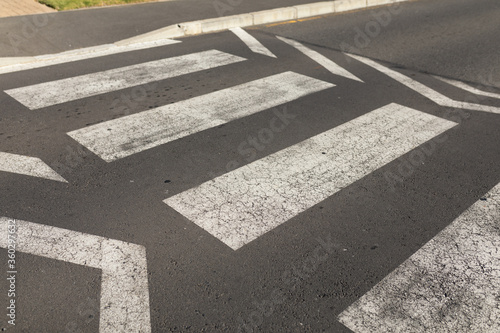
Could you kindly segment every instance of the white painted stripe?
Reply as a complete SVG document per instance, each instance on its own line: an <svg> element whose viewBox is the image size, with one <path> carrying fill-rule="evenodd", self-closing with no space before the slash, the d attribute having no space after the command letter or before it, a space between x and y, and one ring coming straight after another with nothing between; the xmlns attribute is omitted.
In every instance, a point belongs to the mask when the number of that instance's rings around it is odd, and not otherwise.
<svg viewBox="0 0 500 333"><path fill-rule="evenodd" d="M102 269L102 276L99 332L104 333L127 332L151 332L149 302L148 278L146 256L146 251L143 246L69 230L19 220L15 220L17 231L16 251L40 256L95 268ZM0 247L8 248L8 228L9 220L14 220L4 217L0 217Z"/></svg>
<svg viewBox="0 0 500 333"><path fill-rule="evenodd" d="M333 74L345 77L356 81L363 82L363 81L331 60L327 58L319 53L313 50L294 40L293 40L278 36L275 36L280 40L292 46L325 68Z"/></svg>
<svg viewBox="0 0 500 333"><path fill-rule="evenodd" d="M262 235L370 173L432 138L456 125L455 123L396 104L390 104L323 133L209 181L189 190L167 199L164 202L235 250Z"/></svg>
<svg viewBox="0 0 500 333"><path fill-rule="evenodd" d="M1 64L6 62L6 58L0 58L0 74L8 73L38 68L66 63L99 57L121 53L168 45L178 43L182 42L181 41L169 39L163 39L156 41L152 41L122 46L113 44L107 44L95 47L91 47L68 51L56 54L51 54L33 57L17 58L21 63L24 59L25 63L1 66ZM15 58L8 58L8 62L17 59Z"/></svg>
<svg viewBox="0 0 500 333"><path fill-rule="evenodd" d="M1 171L19 174L36 177L63 182L68 182L40 159L39 158L20 155L2 152L0 152L0 171Z"/></svg>
<svg viewBox="0 0 500 333"><path fill-rule="evenodd" d="M497 93L487 92L481 90L473 87L463 82L451 79L450 79L435 75L431 75L435 78L454 86L460 88L464 90L472 93L478 95L495 98L500 99L500 94Z"/></svg>
<svg viewBox="0 0 500 333"><path fill-rule="evenodd" d="M420 83L398 72L394 71L367 58L345 53L349 56L379 71L383 73L413 90L440 105L446 107L473 110L494 113L500 113L500 108L496 107L477 104L465 102L455 101Z"/></svg>
<svg viewBox="0 0 500 333"><path fill-rule="evenodd" d="M239 27L230 29L229 30L231 31L238 37L255 53L257 53L265 55L271 57L276 58L276 56L256 39L247 32Z"/></svg>
<svg viewBox="0 0 500 333"><path fill-rule="evenodd" d="M486 195L486 201L479 200L459 217L357 301L340 314L339 321L356 333L393 332L500 332L500 232L500 183Z"/></svg>
<svg viewBox="0 0 500 333"><path fill-rule="evenodd" d="M8 90L5 92L32 110L57 104L106 93L139 85L154 81L162 80L199 71L243 61L246 59L215 50L206 51L129 66L70 78Z"/></svg>
<svg viewBox="0 0 500 333"><path fill-rule="evenodd" d="M68 133L71 137L106 161L110 162L169 142L206 129L214 127L242 117L247 116L334 86L333 84L291 72L286 72L233 87L154 109L87 127Z"/></svg>

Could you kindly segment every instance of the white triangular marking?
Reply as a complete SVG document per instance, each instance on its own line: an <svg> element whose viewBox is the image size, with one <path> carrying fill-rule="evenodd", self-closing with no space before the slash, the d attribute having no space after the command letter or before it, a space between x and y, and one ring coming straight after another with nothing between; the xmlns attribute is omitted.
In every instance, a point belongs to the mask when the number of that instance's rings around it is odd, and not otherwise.
<svg viewBox="0 0 500 333"><path fill-rule="evenodd" d="M302 44L296 41L282 37L276 36L280 40L294 47L301 52L316 62L324 67L333 74L345 77L356 81L363 82L363 81L334 62L317 52L313 50L308 48Z"/></svg>
<svg viewBox="0 0 500 333"><path fill-rule="evenodd" d="M8 172L42 178L63 182L68 182L40 159L35 157L20 155L2 152L0 152L0 171Z"/></svg>
<svg viewBox="0 0 500 333"><path fill-rule="evenodd" d="M237 28L228 29L231 31L238 37L255 53L257 53L265 55L271 57L276 58L276 56L256 39L247 32L241 28L237 27Z"/></svg>

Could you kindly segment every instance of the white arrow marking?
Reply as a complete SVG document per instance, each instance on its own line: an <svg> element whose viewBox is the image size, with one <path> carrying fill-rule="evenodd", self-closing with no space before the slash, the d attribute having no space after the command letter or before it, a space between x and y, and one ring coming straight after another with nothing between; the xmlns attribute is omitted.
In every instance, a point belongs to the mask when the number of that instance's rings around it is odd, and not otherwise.
<svg viewBox="0 0 500 333"><path fill-rule="evenodd" d="M500 114L500 108L496 107L457 101L453 100L422 84L400 73L379 64L367 58L345 53L349 56L381 72L424 96L439 105L452 108L473 110Z"/></svg>
<svg viewBox="0 0 500 333"><path fill-rule="evenodd" d="M324 67L333 74L345 77L356 81L363 82L363 81L334 62L317 52L313 50L308 48L302 44L296 41L282 37L276 36L280 40L292 46L316 62Z"/></svg>
<svg viewBox="0 0 500 333"><path fill-rule="evenodd" d="M215 50L201 52L159 60L85 75L8 90L5 92L32 110L57 104L97 95L161 80L243 61L246 59Z"/></svg>
<svg viewBox="0 0 500 333"><path fill-rule="evenodd" d="M238 37L255 53L257 53L265 55L271 57L276 58L276 56L255 38L247 32L241 28L237 27L237 28L228 29L231 31Z"/></svg>
<svg viewBox="0 0 500 333"><path fill-rule="evenodd" d="M463 82L446 78L439 76L435 75L431 75L435 78L454 86L460 88L464 90L472 93L478 95L495 98L500 99L500 94L490 92L486 92L473 87Z"/></svg>
<svg viewBox="0 0 500 333"><path fill-rule="evenodd" d="M333 87L333 84L291 72L286 72L222 90L139 113L87 127L68 133L71 137L106 161L110 162L213 127L292 101L309 94Z"/></svg>
<svg viewBox="0 0 500 333"><path fill-rule="evenodd" d="M0 152L0 171L8 172L13 173L43 178L63 182L68 182L40 159L39 158L20 155L2 152Z"/></svg>
<svg viewBox="0 0 500 333"><path fill-rule="evenodd" d="M500 183L486 195L486 199L477 202L357 301L340 314L339 321L356 333L393 332L500 332L500 208Z"/></svg>
<svg viewBox="0 0 500 333"><path fill-rule="evenodd" d="M16 247L17 251L95 268L102 269L102 276L99 332L104 333L128 332L133 333L151 333L149 302L148 277L147 271L146 251L143 246L102 237L30 222L15 220L17 228L17 238ZM6 217L0 217L0 247L8 248L8 223L13 220Z"/></svg>
<svg viewBox="0 0 500 333"><path fill-rule="evenodd" d="M396 104L390 104L353 120L349 122L209 181L189 190L169 198L164 202L235 250L264 234L363 177L443 132L457 125L452 122Z"/></svg>

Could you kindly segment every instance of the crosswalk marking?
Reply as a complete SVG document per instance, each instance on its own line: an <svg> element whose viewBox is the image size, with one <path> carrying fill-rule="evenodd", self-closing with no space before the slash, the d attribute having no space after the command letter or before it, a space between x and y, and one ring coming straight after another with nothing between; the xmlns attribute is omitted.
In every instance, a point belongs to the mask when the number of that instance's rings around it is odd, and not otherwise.
<svg viewBox="0 0 500 333"><path fill-rule="evenodd" d="M181 43L181 41L169 39L158 40L127 45L107 44L94 47L90 47L68 51L56 54L49 54L38 56L22 58L27 62L10 65L0 66L0 74L8 73L44 67L54 65L83 60L111 55L121 53L140 50L173 44ZM14 58L20 60L22 59L16 58Z"/></svg>
<svg viewBox="0 0 500 333"><path fill-rule="evenodd" d="M485 105L457 101L453 100L430 88L400 73L390 69L374 61L364 57L351 54L346 54L349 56L381 72L431 100L437 104L445 107L456 108L480 111L500 114L500 107L489 106Z"/></svg>
<svg viewBox="0 0 500 333"><path fill-rule="evenodd" d="M51 168L46 164L39 158L15 154L0 152L0 171L13 173L36 177L57 181L62 182L68 182Z"/></svg>
<svg viewBox="0 0 500 333"><path fill-rule="evenodd" d="M265 55L271 57L276 58L276 56L255 38L247 32L241 28L236 28L228 29L231 31L238 37L255 53L257 53Z"/></svg>
<svg viewBox="0 0 500 333"><path fill-rule="evenodd" d="M323 133L209 181L199 186L169 198L164 202L235 250L248 243L370 173L425 142L456 125L452 122L396 104L390 104Z"/></svg>
<svg viewBox="0 0 500 333"><path fill-rule="evenodd" d="M108 162L114 161L200 131L292 101L309 94L333 87L333 84L291 72L286 72L222 90L118 119L105 122L68 133L68 135Z"/></svg>
<svg viewBox="0 0 500 333"><path fill-rule="evenodd" d="M340 314L339 321L356 333L393 332L500 332L500 232L500 183L482 199L478 201L453 222L357 301Z"/></svg>
<svg viewBox="0 0 500 333"><path fill-rule="evenodd" d="M293 40L278 36L275 36L280 40L292 46L316 62L324 67L333 74L345 77L356 81L363 82L363 81L331 60L327 58L319 53L313 50L294 40Z"/></svg>
<svg viewBox="0 0 500 333"><path fill-rule="evenodd" d="M179 56L95 73L13 89L5 91L9 95L32 110L79 99L106 93L139 85L217 67L240 62L246 59L216 50L211 50L202 52Z"/></svg>
<svg viewBox="0 0 500 333"><path fill-rule="evenodd" d="M500 94L496 93L488 92L475 88L463 82L455 80L442 77L440 76L434 75L432 76L442 81L464 90L472 93L478 95L494 98L500 99Z"/></svg>
<svg viewBox="0 0 500 333"><path fill-rule="evenodd" d="M146 250L143 246L107 238L30 222L0 217L0 247L7 248L9 244L9 225L16 226L16 250L22 252L90 267L102 269L99 333L128 332L151 332L147 265L146 256ZM14 224L8 222L14 220Z"/></svg>

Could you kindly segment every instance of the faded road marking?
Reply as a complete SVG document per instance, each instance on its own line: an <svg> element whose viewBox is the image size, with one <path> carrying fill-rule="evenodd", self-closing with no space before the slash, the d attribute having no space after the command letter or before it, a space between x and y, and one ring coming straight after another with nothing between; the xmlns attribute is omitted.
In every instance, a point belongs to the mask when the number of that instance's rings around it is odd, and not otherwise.
<svg viewBox="0 0 500 333"><path fill-rule="evenodd" d="M488 92L475 88L463 82L438 76L436 75L431 75L435 78L447 83L456 87L472 93L478 95L489 97L493 98L500 99L500 94L496 93Z"/></svg>
<svg viewBox="0 0 500 333"><path fill-rule="evenodd" d="M459 332L496 333L500 331L500 185L499 184L477 202L357 301L340 314L339 321L356 333L393 332Z"/></svg>
<svg viewBox="0 0 500 333"><path fill-rule="evenodd" d="M280 40L292 46L316 62L321 65L333 74L345 77L356 81L363 82L363 81L334 62L317 52L311 49L296 41L282 37L275 36Z"/></svg>
<svg viewBox="0 0 500 333"><path fill-rule="evenodd" d="M262 54L271 57L276 58L276 56L269 50L264 46L255 38L247 32L241 28L237 27L237 28L228 29L231 31L245 43L252 51L252 52Z"/></svg>
<svg viewBox="0 0 500 333"><path fill-rule="evenodd" d="M28 57L29 62L3 66L0 66L0 74L8 73L38 68L60 64L77 61L95 58L121 53L169 45L172 44L181 43L181 41L169 39L163 39L161 40L125 45L107 44L94 47L90 47L63 52L62 53L41 55L41 56ZM0 58L1 63L2 58Z"/></svg>
<svg viewBox="0 0 500 333"><path fill-rule="evenodd" d="M456 125L456 123L396 104L390 104L337 127L202 184L196 187L166 199L165 203L235 250L246 244L327 198L354 182Z"/></svg>
<svg viewBox="0 0 500 333"><path fill-rule="evenodd" d="M333 87L333 84L291 72L286 72L222 90L128 116L84 128L67 133L71 137L106 161L111 162L186 136L207 129L292 101L309 94Z"/></svg>
<svg viewBox="0 0 500 333"><path fill-rule="evenodd" d="M473 110L500 114L500 107L496 107L471 103L465 102L455 101L428 87L400 73L390 69L376 62L364 57L345 53L349 56L381 72L429 99L439 105L446 107Z"/></svg>
<svg viewBox="0 0 500 333"><path fill-rule="evenodd" d="M102 269L102 276L99 333L136 332L147 333L151 332L146 250L143 246L102 237L35 223L16 220L17 232L17 251L95 268ZM0 216L0 247L7 248L9 218Z"/></svg>
<svg viewBox="0 0 500 333"><path fill-rule="evenodd" d="M106 93L161 80L243 61L247 59L215 50L206 51L133 65L105 71L68 78L39 84L7 90L6 93L27 107L32 110Z"/></svg>
<svg viewBox="0 0 500 333"><path fill-rule="evenodd" d="M68 182L39 158L2 152L0 152L0 171L7 172L53 180L61 182Z"/></svg>

